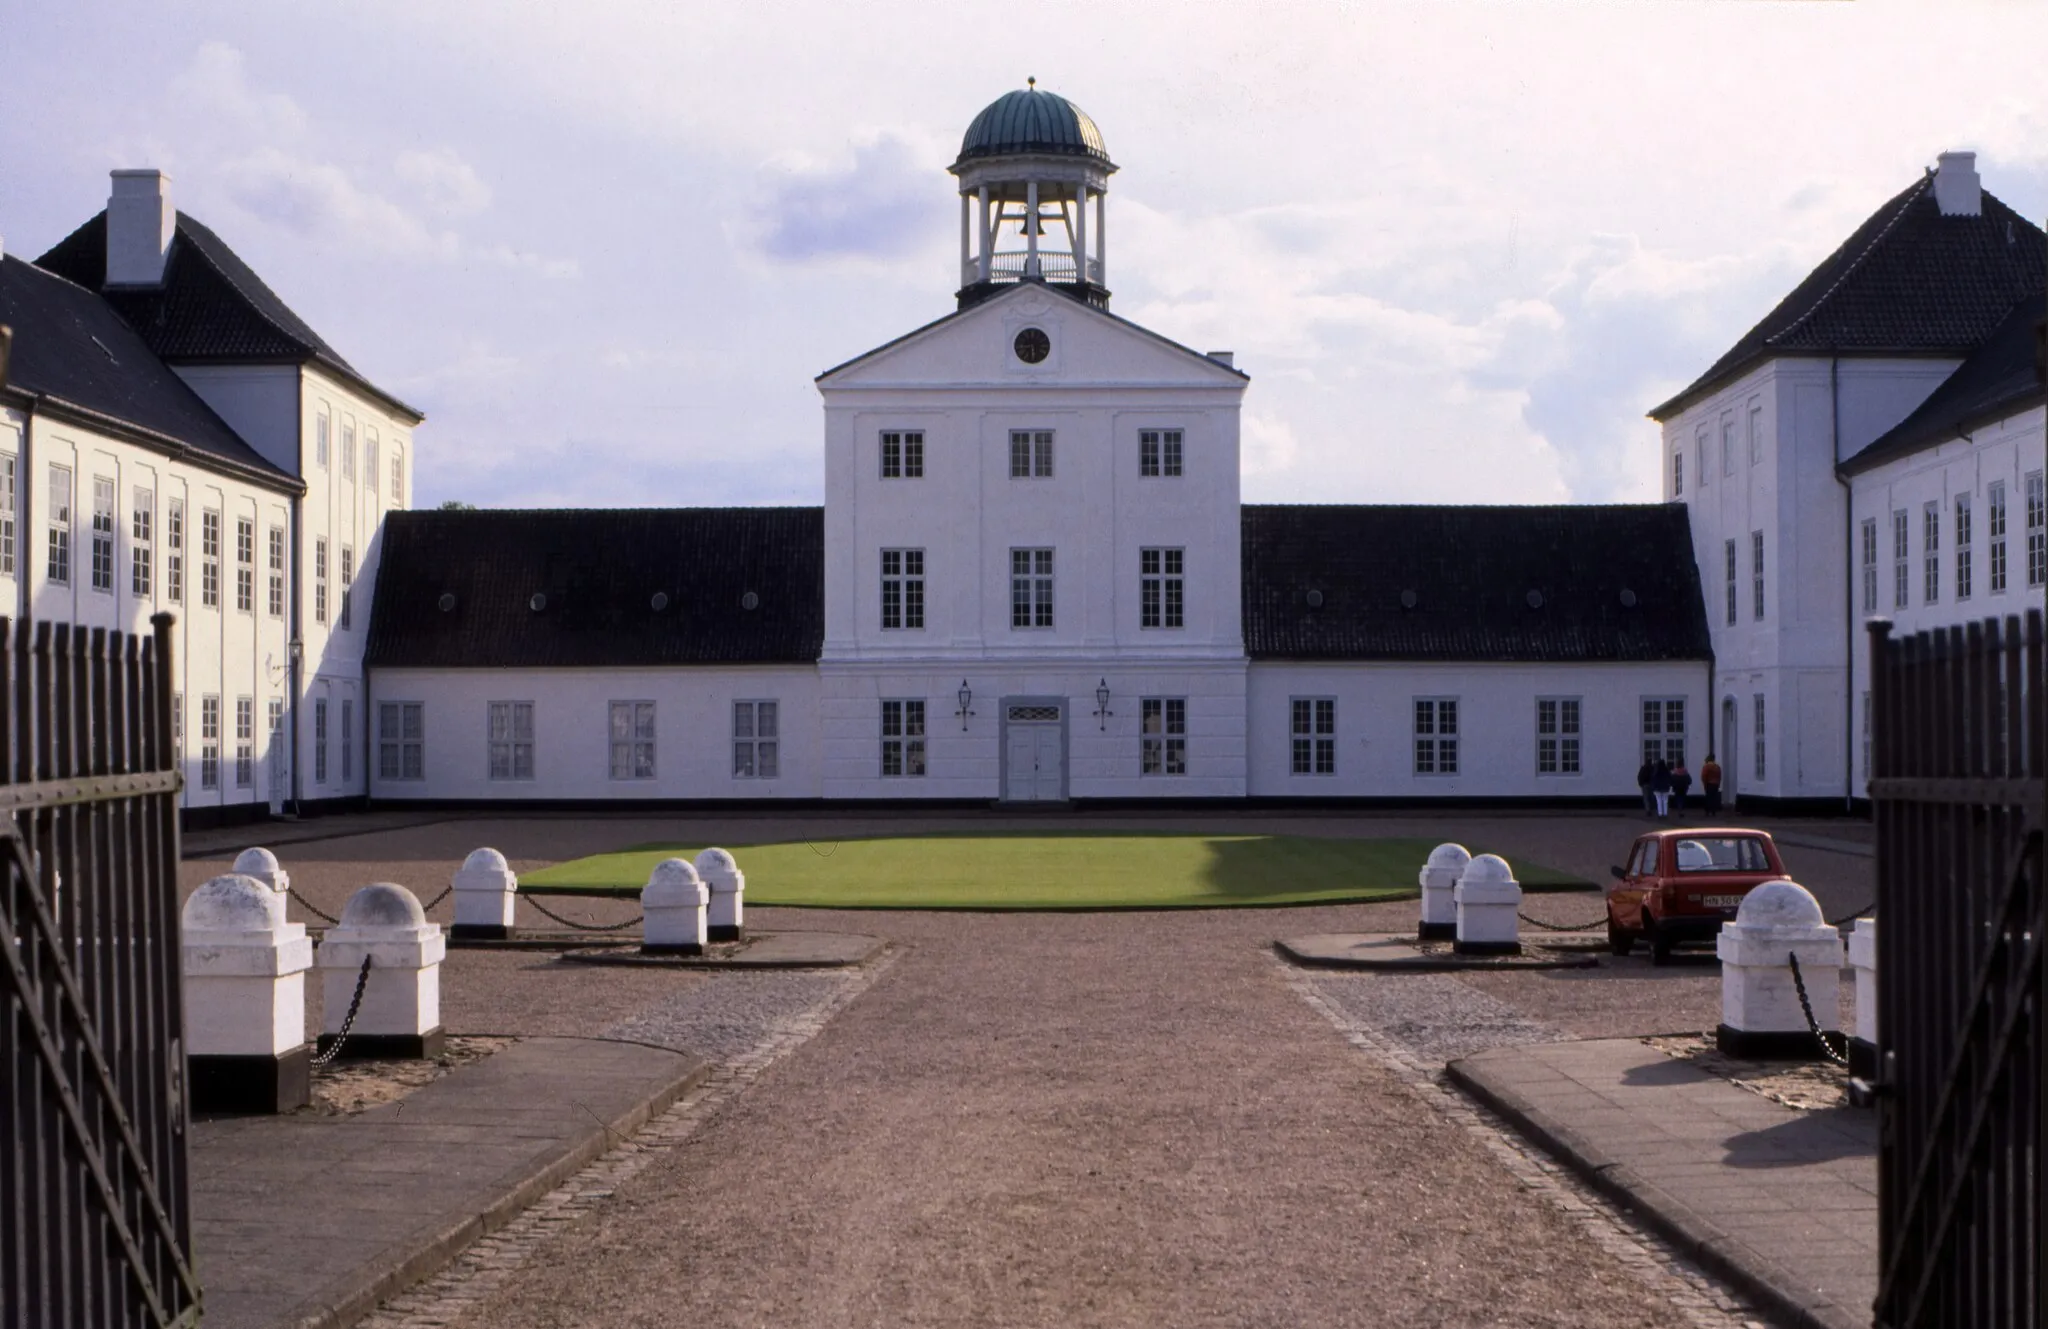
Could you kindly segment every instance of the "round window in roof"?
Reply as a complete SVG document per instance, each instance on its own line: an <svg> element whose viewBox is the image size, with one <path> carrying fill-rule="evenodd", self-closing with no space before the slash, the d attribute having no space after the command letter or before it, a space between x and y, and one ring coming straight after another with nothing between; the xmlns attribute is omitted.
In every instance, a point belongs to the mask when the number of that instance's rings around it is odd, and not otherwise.
<svg viewBox="0 0 2048 1329"><path fill-rule="evenodd" d="M1323 606L1325 598L1323 592L1319 589L1309 589L1305 597L1308 607L1312 609L1319 609Z"/></svg>
<svg viewBox="0 0 2048 1329"><path fill-rule="evenodd" d="M1039 364L1049 356L1050 342L1049 335L1037 327L1029 327L1019 331L1013 342L1013 351L1019 359L1028 364Z"/></svg>
<svg viewBox="0 0 2048 1329"><path fill-rule="evenodd" d="M1540 609L1544 602L1544 597L1540 590L1532 589L1525 594L1525 601L1531 609Z"/></svg>
<svg viewBox="0 0 2048 1329"><path fill-rule="evenodd" d="M1417 594L1413 589L1404 589L1400 594L1400 603L1404 609L1414 609L1420 600Z"/></svg>
<svg viewBox="0 0 2048 1329"><path fill-rule="evenodd" d="M748 589L741 597L741 607L745 610L751 611L759 607L760 599L756 592Z"/></svg>
<svg viewBox="0 0 2048 1329"><path fill-rule="evenodd" d="M1631 609L1637 606L1638 598L1635 592L1628 588L1623 588L1619 594L1620 603L1624 608Z"/></svg>
<svg viewBox="0 0 2048 1329"><path fill-rule="evenodd" d="M666 592L658 591L652 594L650 601L650 608L657 613L662 612L669 606L670 600Z"/></svg>
<svg viewBox="0 0 2048 1329"><path fill-rule="evenodd" d="M457 597L452 593L444 592L438 599L438 607L441 612L446 613L452 612L457 606Z"/></svg>
<svg viewBox="0 0 2048 1329"><path fill-rule="evenodd" d="M548 603L546 593L536 592L529 599L529 609L536 613L544 611Z"/></svg>

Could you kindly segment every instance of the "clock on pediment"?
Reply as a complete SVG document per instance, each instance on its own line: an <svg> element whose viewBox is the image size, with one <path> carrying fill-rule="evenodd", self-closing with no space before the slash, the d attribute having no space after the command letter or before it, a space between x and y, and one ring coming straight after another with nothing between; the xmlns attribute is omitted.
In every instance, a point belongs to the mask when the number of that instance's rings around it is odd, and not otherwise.
<svg viewBox="0 0 2048 1329"><path fill-rule="evenodd" d="M1027 364L1036 365L1046 360L1051 350L1051 340L1047 333L1038 327L1033 326L1021 329L1013 338L1013 350L1018 359Z"/></svg>

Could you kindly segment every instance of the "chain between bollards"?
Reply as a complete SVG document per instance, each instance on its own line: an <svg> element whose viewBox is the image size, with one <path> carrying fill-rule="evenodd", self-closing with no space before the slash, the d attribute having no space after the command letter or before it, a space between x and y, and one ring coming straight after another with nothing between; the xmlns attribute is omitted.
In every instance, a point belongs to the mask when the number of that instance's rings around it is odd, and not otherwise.
<svg viewBox="0 0 2048 1329"><path fill-rule="evenodd" d="M333 1060L341 1051L351 1031L358 1014L372 964L371 958L366 955L361 967L348 1012L334 1041L326 1051L315 1056L311 1064L316 1067L324 1066Z"/></svg>
<svg viewBox="0 0 2048 1329"><path fill-rule="evenodd" d="M523 897L525 903L546 917L569 928L582 931L603 932L620 931L643 923L644 916L637 916L625 922L611 925L599 925L569 919L557 914L541 905L531 895Z"/></svg>
<svg viewBox="0 0 2048 1329"><path fill-rule="evenodd" d="M1788 952L1788 959L1801 1007L1810 1031L1827 1060L1837 1065L1847 1066L1847 1058L1836 1052L1815 1019L1805 985L1796 953Z"/></svg>
<svg viewBox="0 0 2048 1329"><path fill-rule="evenodd" d="M1603 926L1607 921L1606 915L1584 924L1568 925L1550 923L1518 911L1518 917L1524 922L1545 930L1563 933L1593 931Z"/></svg>
<svg viewBox="0 0 2048 1329"><path fill-rule="evenodd" d="M295 900L311 914L331 925L339 925L340 919L326 913L314 905L294 888L289 888L288 893L291 899Z"/></svg>

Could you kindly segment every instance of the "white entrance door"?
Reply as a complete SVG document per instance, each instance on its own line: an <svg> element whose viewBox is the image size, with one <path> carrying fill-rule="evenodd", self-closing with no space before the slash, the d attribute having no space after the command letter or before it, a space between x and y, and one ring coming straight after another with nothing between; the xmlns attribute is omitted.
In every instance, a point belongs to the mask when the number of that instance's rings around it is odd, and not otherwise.
<svg viewBox="0 0 2048 1329"><path fill-rule="evenodd" d="M1057 724L1029 724L1011 723L1007 736L1007 797L1013 801L1059 800L1062 796L1063 750L1061 727Z"/></svg>

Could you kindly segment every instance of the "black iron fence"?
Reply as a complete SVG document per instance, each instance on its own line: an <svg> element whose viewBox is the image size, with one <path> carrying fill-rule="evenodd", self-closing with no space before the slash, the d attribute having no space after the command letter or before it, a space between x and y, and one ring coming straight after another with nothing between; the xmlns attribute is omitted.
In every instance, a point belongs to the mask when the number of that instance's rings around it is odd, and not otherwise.
<svg viewBox="0 0 2048 1329"><path fill-rule="evenodd" d="M200 1307L190 1256L179 968L177 774L171 739L170 616L157 616L152 637L0 619L0 887L0 1204L0 1326L11 1329L194 1324Z"/></svg>
<svg viewBox="0 0 2048 1329"><path fill-rule="evenodd" d="M1876 817L1879 972L1880 1282L1875 1324L1887 1328L1995 1329L2048 1324L2048 1287L2043 1283L2044 1087L2044 940L2048 940L2048 881L2044 881L2044 752L2048 752L2042 613L1890 639L1888 623L1872 624L1873 796Z"/></svg>

